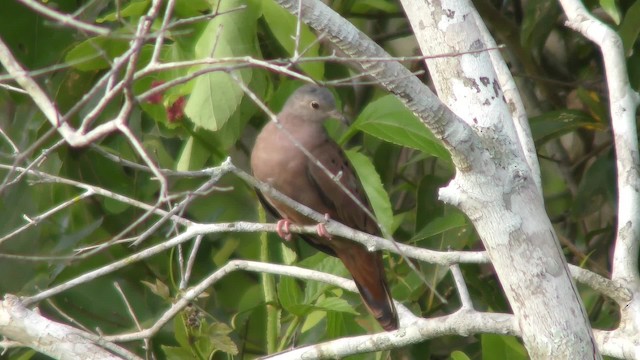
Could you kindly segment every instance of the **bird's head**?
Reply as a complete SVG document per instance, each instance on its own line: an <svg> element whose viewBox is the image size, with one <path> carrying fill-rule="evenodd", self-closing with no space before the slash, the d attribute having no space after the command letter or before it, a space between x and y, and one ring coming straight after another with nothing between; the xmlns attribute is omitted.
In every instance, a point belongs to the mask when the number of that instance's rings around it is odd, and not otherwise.
<svg viewBox="0 0 640 360"><path fill-rule="evenodd" d="M289 98L285 104L282 113L296 114L296 117L304 119L305 121L318 122L322 122L329 118L335 118L344 121L344 116L336 108L336 104L333 95L328 89L315 85L305 85L295 91Z"/></svg>

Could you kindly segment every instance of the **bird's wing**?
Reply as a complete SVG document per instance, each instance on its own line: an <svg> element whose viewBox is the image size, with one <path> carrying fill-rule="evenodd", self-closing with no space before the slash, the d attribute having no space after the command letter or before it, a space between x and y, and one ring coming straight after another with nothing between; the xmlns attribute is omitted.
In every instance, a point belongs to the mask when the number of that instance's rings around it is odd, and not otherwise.
<svg viewBox="0 0 640 360"><path fill-rule="evenodd" d="M309 181L314 187L313 191L317 191L326 208L334 210L329 215L335 220L355 229L376 235L380 232L374 220L370 218L361 206L363 206L371 212L371 207L366 197L362 186L344 153L336 143L330 139L309 151L334 177L328 176L324 170L310 158L307 166L307 174ZM355 202L338 184L338 180L360 203Z"/></svg>

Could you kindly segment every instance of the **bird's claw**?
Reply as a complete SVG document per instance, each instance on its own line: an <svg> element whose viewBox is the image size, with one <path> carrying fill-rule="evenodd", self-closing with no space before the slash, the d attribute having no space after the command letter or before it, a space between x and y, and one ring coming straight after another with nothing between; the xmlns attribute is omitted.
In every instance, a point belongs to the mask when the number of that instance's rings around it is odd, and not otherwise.
<svg viewBox="0 0 640 360"><path fill-rule="evenodd" d="M330 240L332 237L330 233L326 230L325 223L318 223L317 226L316 231L319 236ZM328 213L326 214L325 215L325 221L329 221L330 217Z"/></svg>
<svg viewBox="0 0 640 360"><path fill-rule="evenodd" d="M292 224L291 223L288 219L282 219L277 222L276 227L276 231L279 236L283 239L287 241L291 241L292 239L292 235L288 227Z"/></svg>

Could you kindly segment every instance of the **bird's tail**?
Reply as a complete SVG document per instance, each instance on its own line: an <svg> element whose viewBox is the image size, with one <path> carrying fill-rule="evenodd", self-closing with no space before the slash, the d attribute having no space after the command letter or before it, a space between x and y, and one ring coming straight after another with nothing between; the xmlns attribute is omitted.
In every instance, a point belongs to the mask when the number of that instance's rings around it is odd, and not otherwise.
<svg viewBox="0 0 640 360"><path fill-rule="evenodd" d="M370 252L363 246L349 246L348 251L341 251L337 252L338 257L340 258L351 275L357 286L363 300L368 309L380 324L387 331L397 330L398 326L398 316L386 281L382 259L382 254L379 252Z"/></svg>

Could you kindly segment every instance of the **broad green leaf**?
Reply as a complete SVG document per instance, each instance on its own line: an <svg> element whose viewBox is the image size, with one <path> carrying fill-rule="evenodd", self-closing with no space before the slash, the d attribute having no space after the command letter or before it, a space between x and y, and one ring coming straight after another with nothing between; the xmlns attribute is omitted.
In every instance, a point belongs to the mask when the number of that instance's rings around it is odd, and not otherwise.
<svg viewBox="0 0 640 360"><path fill-rule="evenodd" d="M302 293L296 280L288 277L282 277L278 284L278 296L280 303L284 309L294 314L299 316L304 314L304 309L300 307L302 300Z"/></svg>
<svg viewBox="0 0 640 360"><path fill-rule="evenodd" d="M184 171L202 169L204 165L209 157L209 153L200 144L193 136L190 136L183 147L177 162L176 166L176 170L180 171Z"/></svg>
<svg viewBox="0 0 640 360"><path fill-rule="evenodd" d="M194 354L189 350L183 347L173 347L169 346L161 345L161 348L164 353L165 354L167 359L189 359L193 358Z"/></svg>
<svg viewBox="0 0 640 360"><path fill-rule="evenodd" d="M32 358L37 354L35 350L31 349L27 349L22 355L15 357L15 360L28 360Z"/></svg>
<svg viewBox="0 0 640 360"><path fill-rule="evenodd" d="M358 117L345 137L350 136L355 130L359 130L386 141L402 146L413 148L443 159L449 159L449 155L442 145L420 121L393 95L386 95L368 104Z"/></svg>
<svg viewBox="0 0 640 360"><path fill-rule="evenodd" d="M324 319L326 318L326 313L325 311L317 310L318 311L313 311L306 316L300 330L301 334L306 332L314 327Z"/></svg>
<svg viewBox="0 0 640 360"><path fill-rule="evenodd" d="M173 320L173 325L174 335L175 339L182 348L189 348L189 338L183 321L182 316L176 316Z"/></svg>
<svg viewBox="0 0 640 360"><path fill-rule="evenodd" d="M600 0L600 5L605 12L610 16L616 25L620 25L621 15L620 10L618 6L617 5L615 0Z"/></svg>
<svg viewBox="0 0 640 360"><path fill-rule="evenodd" d="M238 248L240 241L239 239L231 237L232 238L226 238L224 242L222 243L222 247L213 253L213 262L217 267L221 267L225 265L236 250Z"/></svg>
<svg viewBox="0 0 640 360"><path fill-rule="evenodd" d="M306 316L312 313L317 310L320 310L326 312L334 312L347 313L355 315L358 315L354 308L345 300L341 298L332 296L333 297L324 298L312 305L306 304L299 304L290 306L288 309L292 313L299 316Z"/></svg>
<svg viewBox="0 0 640 360"><path fill-rule="evenodd" d="M196 58L200 59L212 56L216 58L224 58L244 56L256 56L256 21L259 16L259 3L255 1L226 0L221 2L220 11L235 9L244 5L244 9L230 12L217 16L209 22L196 44ZM208 130L215 131L221 129L238 108L244 96L243 90L237 85L237 81L226 72L216 71L198 77L193 86L193 90L185 108L186 115L198 126ZM246 84L251 82L253 70L249 69L235 71L238 78ZM201 70L204 66L200 66L193 69L194 71Z"/></svg>
<svg viewBox="0 0 640 360"><path fill-rule="evenodd" d="M327 328L326 333L327 337L332 338L338 338L347 332L345 321L345 314L338 312L330 312L326 314L327 320Z"/></svg>
<svg viewBox="0 0 640 360"><path fill-rule="evenodd" d="M32 70L51 66L60 62L61 57L78 41L79 35L77 30L69 26L62 26L59 21L54 21L38 12L33 10L17 1L1 1L0 20L0 37L20 63L28 70ZM72 13L78 5L77 1L57 0L53 2L39 1L39 3L54 7L55 11L65 13ZM54 77L45 75L49 82ZM37 77L42 78L43 75Z"/></svg>
<svg viewBox="0 0 640 360"><path fill-rule="evenodd" d="M482 354L482 358L488 360L499 359L520 360L520 359L524 360L528 359L526 351L522 345L517 341L515 337L503 335L485 334L481 334Z"/></svg>
<svg viewBox="0 0 640 360"><path fill-rule="evenodd" d="M459 351L453 351L450 355L450 359L453 360L470 360L472 359L463 352Z"/></svg>
<svg viewBox="0 0 640 360"><path fill-rule="evenodd" d="M97 36L86 40L77 45L68 52L65 57L65 62L69 65L81 71L91 71L105 69L111 67L107 59L112 59L124 53L129 47L128 41L123 38L110 38L102 36Z"/></svg>
<svg viewBox="0 0 640 360"><path fill-rule="evenodd" d="M640 51L634 51L627 61L629 80L633 89L637 91L640 89Z"/></svg>
<svg viewBox="0 0 640 360"><path fill-rule="evenodd" d="M434 219L421 229L410 241L411 243L419 241L424 239L444 232L448 230L466 226L467 222L465 216L461 213L456 212Z"/></svg>
<svg viewBox="0 0 640 360"><path fill-rule="evenodd" d="M341 298L335 297L328 297L320 300L313 305L314 309L336 312L350 313L356 315L359 313L345 300Z"/></svg>
<svg viewBox="0 0 640 360"><path fill-rule="evenodd" d="M342 312L327 312L326 319L327 317L326 333L326 337L330 339L343 337L347 335L352 336L363 332L362 326L356 323L354 315ZM371 323L376 322L372 318Z"/></svg>
<svg viewBox="0 0 640 360"><path fill-rule="evenodd" d="M580 100L585 105L586 105L591 115L598 121L603 122L608 120L609 116L608 102L602 98L599 92L592 90L588 90L584 88L577 88L577 94Z"/></svg>
<svg viewBox="0 0 640 360"><path fill-rule="evenodd" d="M233 146L244 132L245 127L253 115L257 112L258 108L253 101L248 96L244 96L236 110L222 128L213 133L211 141L216 146L222 150L225 150ZM256 95L260 98L264 98L269 86L265 72L254 72L249 86Z"/></svg>
<svg viewBox="0 0 640 360"><path fill-rule="evenodd" d="M65 254L77 249L84 239L85 240L91 237L96 231L100 227L104 225L103 220L105 219L101 217L92 222L84 223L74 231L70 231L57 238L55 246L50 251L51 254ZM64 267L71 265L69 263L59 264ZM55 274L50 274L51 278L55 278Z"/></svg>
<svg viewBox="0 0 640 360"><path fill-rule="evenodd" d="M208 339L215 350L219 350L224 352L228 354L237 355L238 353L238 348L231 338L227 335L233 331L229 326L223 323L216 322L212 324L209 328L209 335Z"/></svg>
<svg viewBox="0 0 640 360"><path fill-rule="evenodd" d="M618 33L621 38L622 39L626 55L630 55L632 49L637 40L640 33L640 1L636 0L632 6L627 10L625 15L619 27Z"/></svg>
<svg viewBox="0 0 640 360"><path fill-rule="evenodd" d="M144 14L145 14L149 6L150 2L149 0L139 0L135 1L132 1L127 5L117 11L112 12L100 18L95 19L97 23L109 22L113 22L119 20L119 18L123 18L132 17L138 18Z"/></svg>
<svg viewBox="0 0 640 360"><path fill-rule="evenodd" d="M352 12L359 13L363 13L367 12L371 10L376 11L380 11L388 13L397 13L399 10L397 3L384 0L360 0L355 2L351 10Z"/></svg>
<svg viewBox="0 0 640 360"><path fill-rule="evenodd" d="M442 216L444 207L443 203L438 200L438 192L441 187L445 186L449 179L447 178L431 175L425 175L420 181L415 191L416 201L416 206L413 214L415 217L415 224L414 233L417 233L421 230L433 219Z"/></svg>
<svg viewBox="0 0 640 360"><path fill-rule="evenodd" d="M533 137L535 142L538 147L548 141L561 136L567 133L583 127L588 128L602 130L604 126L599 122L595 121L592 117L582 111L565 109L565 110L554 111L543 114L530 119L530 124Z"/></svg>
<svg viewBox="0 0 640 360"><path fill-rule="evenodd" d="M264 18L269 28L280 44L287 52L290 56L294 56L295 44L295 38L297 26L297 18L272 0L264 0L262 6ZM299 55L303 51L308 48L302 57L317 57L319 54L319 43L314 35L306 24L302 23L300 27L300 38L298 51ZM304 62L299 64L300 68L311 77L318 79L322 79L324 74L324 63L318 62Z"/></svg>
<svg viewBox="0 0 640 360"><path fill-rule="evenodd" d="M210 10L212 5L209 1L205 0L177 0L175 4L174 10L174 14L181 18L188 18L200 15Z"/></svg>
<svg viewBox="0 0 640 360"><path fill-rule="evenodd" d="M374 213L378 221L383 227L387 233L392 228L393 220L393 214L389 197L370 159L356 151L348 150L345 153L361 181L368 198L374 211Z"/></svg>
<svg viewBox="0 0 640 360"><path fill-rule="evenodd" d="M523 12L524 16L520 34L520 40L524 47L535 53L539 52L543 46L550 33L554 28L557 18L560 13L560 8L556 0L539 0L537 1L530 1L526 3Z"/></svg>
<svg viewBox="0 0 640 360"><path fill-rule="evenodd" d="M345 268L337 258L329 256L323 253L318 252L312 256L307 258L300 262L299 266L311 268L315 270L341 276L345 276L347 272ZM329 288L333 286L317 281L310 281L305 283L304 296L304 303L309 304L315 302L317 298Z"/></svg>
<svg viewBox="0 0 640 360"><path fill-rule="evenodd" d="M574 218L579 219L589 214L601 211L603 202L608 202L613 205L616 200L615 196L616 176L615 161L611 152L598 158L588 169L582 178L578 188L578 191L572 204L571 214Z"/></svg>
<svg viewBox="0 0 640 360"><path fill-rule="evenodd" d="M159 296L160 297L165 300L170 298L170 291L167 285L163 283L160 279L156 279L155 283L148 282L143 280L141 281L143 285L144 285L151 290L154 294Z"/></svg>

